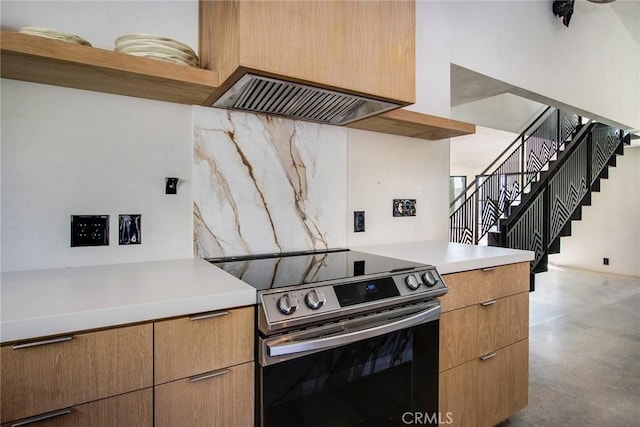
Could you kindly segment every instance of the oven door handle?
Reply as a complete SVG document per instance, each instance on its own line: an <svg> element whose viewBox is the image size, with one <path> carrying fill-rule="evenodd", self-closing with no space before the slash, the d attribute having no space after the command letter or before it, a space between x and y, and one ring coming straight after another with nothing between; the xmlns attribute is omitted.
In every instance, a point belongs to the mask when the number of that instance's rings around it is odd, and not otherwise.
<svg viewBox="0 0 640 427"><path fill-rule="evenodd" d="M440 305L438 305L427 309L393 322L377 326L357 330L334 335L297 341L292 341L280 344L267 344L267 347L269 356L281 356L310 351L317 351L351 343L365 339L375 337L407 328L438 319L440 314Z"/></svg>

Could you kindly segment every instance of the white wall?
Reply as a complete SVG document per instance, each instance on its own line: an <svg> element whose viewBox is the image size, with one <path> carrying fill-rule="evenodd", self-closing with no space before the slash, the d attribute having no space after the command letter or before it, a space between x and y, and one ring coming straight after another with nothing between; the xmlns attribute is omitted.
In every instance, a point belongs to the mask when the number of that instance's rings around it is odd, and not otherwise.
<svg viewBox="0 0 640 427"><path fill-rule="evenodd" d="M197 51L198 43L198 0L126 0L118 1L112 0L66 1L46 0L42 1L20 0L3 0L0 3L1 19L3 29L17 30L25 26L36 26L50 28L77 35L87 40L95 47L113 50L115 39L121 35L133 33L146 33L162 35L185 43Z"/></svg>
<svg viewBox="0 0 640 427"><path fill-rule="evenodd" d="M517 135L524 131L534 118L541 114L546 108L546 106L509 93L507 93L463 104L456 107L451 107L451 116L455 119L474 123L478 126L483 126L487 128L496 129L508 132L513 132Z"/></svg>
<svg viewBox="0 0 640 427"><path fill-rule="evenodd" d="M192 107L2 79L2 270L10 271L191 257L193 240L192 222L193 200L191 179L193 144ZM346 166L348 189L336 188L331 192L337 199L326 198L323 203L339 208L348 192L346 222L348 246L406 241L447 239L448 221L448 184L449 144L447 140L435 142L344 128L335 129L347 132L348 161ZM110 246L85 248L69 247L70 218L72 214L111 214ZM142 214L142 244L138 246L118 246L117 241L117 214ZM392 198L417 198L418 212L417 217L395 218L391 215ZM167 175L183 178L177 196L164 195L164 179ZM364 210L366 214L366 232L353 234L353 210Z"/></svg>
<svg viewBox="0 0 640 427"><path fill-rule="evenodd" d="M467 175L467 185L472 182L475 176L483 172L491 163L500 154L517 138L518 134L494 129L477 126L475 134L463 136L451 139L450 144L450 175Z"/></svg>
<svg viewBox="0 0 640 427"><path fill-rule="evenodd" d="M2 198L1 215L2 241L2 271L8 271L192 257L192 196L191 192L192 146L191 107L181 105L8 80L3 79L1 103ZM110 246L70 248L70 218L71 214L110 214ZM117 238L117 218L118 214L142 214L142 245L119 246ZM178 177L184 180L175 195L165 195L165 177Z"/></svg>
<svg viewBox="0 0 640 427"><path fill-rule="evenodd" d="M412 138L382 134L348 128L347 139L347 179L348 187L347 218L348 222L347 235L348 246L353 246L425 240L448 240L448 205L449 141L428 141ZM394 198L417 199L417 213L416 217L392 217L392 202ZM365 232L353 233L353 211L365 211Z"/></svg>
<svg viewBox="0 0 640 427"><path fill-rule="evenodd" d="M556 104L564 104L625 125L631 128L640 128L640 49L609 5L600 5L578 0L569 28L564 27L559 19L552 14L550 0L527 1L418 1L416 10L417 44L416 52L417 102L411 109L442 115L449 115L449 71L452 63L520 88L539 97L536 101L554 100Z"/></svg>
<svg viewBox="0 0 640 427"><path fill-rule="evenodd" d="M516 93L545 104L570 108L587 116L631 128L640 128L640 48L610 7L577 0L569 29L551 13L551 1L533 0L529 1L418 1L417 6L417 102L411 109L444 115L453 114L449 109L449 70L452 63L516 87ZM611 178L602 184L602 192L594 195L593 206L583 209L583 221L574 222L573 237L562 240L562 255L552 261L589 269L639 275L640 259L637 192L639 188L637 149L630 149L637 153L618 160L622 166L611 170ZM602 265L603 256L611 257L611 265L605 269ZM636 190L636 194L629 199L627 192Z"/></svg>
<svg viewBox="0 0 640 427"><path fill-rule="evenodd" d="M2 80L2 271L192 257L192 199L191 192L192 142L191 107L166 103L6 80ZM194 0L152 1L137 0L115 1L25 1L3 0L0 4L2 29L16 30L24 26L42 26L76 34L88 40L96 47L112 49L117 36L130 33L147 33L163 35L183 42L198 49L198 2ZM70 214L111 214L111 245L107 247L69 248L69 218ZM117 246L117 214L142 213L142 244L138 246ZM184 179L177 196L164 195L165 176L177 176Z"/></svg>
<svg viewBox="0 0 640 427"><path fill-rule="evenodd" d="M179 105L2 80L2 267L4 271L192 256L192 200L189 181L183 184L177 196L164 196L164 176L190 177L192 161L191 108ZM450 116L450 66L451 62L527 90L626 123L640 123L637 47L605 6L579 3L570 28L566 30L551 13L548 1L528 2L420 1L417 6L417 110L441 116ZM348 233L348 245L427 239L447 239L449 140L433 142L348 130L348 230L352 230L352 211L366 210L366 233ZM1 1L2 27L16 29L27 24L50 27L81 35L98 47L111 48L116 37L130 32L146 32L166 35L197 47L197 1L42 1ZM69 248L69 215L73 213L142 213L143 245L127 247ZM395 196L418 199L418 218L391 218L391 201ZM125 190L134 183L140 184L132 193ZM575 52L570 61L561 52Z"/></svg>
<svg viewBox="0 0 640 427"><path fill-rule="evenodd" d="M550 262L558 265L569 266L598 271L629 275L640 276L640 221L638 215L640 211L640 147L630 148L626 147L624 156L618 156L616 168L609 168L609 179L601 180L601 191L592 193L592 206L582 207L582 221L574 221L572 225L572 236L561 238L561 253L550 256ZM603 265L603 257L609 257L610 266Z"/></svg>

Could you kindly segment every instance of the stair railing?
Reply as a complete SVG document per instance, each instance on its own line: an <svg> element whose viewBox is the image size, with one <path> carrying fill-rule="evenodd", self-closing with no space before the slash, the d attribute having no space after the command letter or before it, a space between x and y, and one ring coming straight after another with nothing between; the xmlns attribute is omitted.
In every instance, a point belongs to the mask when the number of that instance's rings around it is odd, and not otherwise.
<svg viewBox="0 0 640 427"><path fill-rule="evenodd" d="M580 123L581 118L575 114L547 107L468 187L450 203L450 242L477 244L496 224L514 202L519 199L522 193L536 178L549 162L566 143Z"/></svg>
<svg viewBox="0 0 640 427"><path fill-rule="evenodd" d="M589 122L578 132L572 143L553 166L546 172L541 180L533 185L525 203L518 206L500 226L500 246L516 249L530 250L535 252L535 258L532 262L532 271L546 271L546 265L550 247L559 246L559 240L565 228L590 195L591 190L602 176L614 155L622 153L623 144L628 143L631 135L618 129L598 123Z"/></svg>

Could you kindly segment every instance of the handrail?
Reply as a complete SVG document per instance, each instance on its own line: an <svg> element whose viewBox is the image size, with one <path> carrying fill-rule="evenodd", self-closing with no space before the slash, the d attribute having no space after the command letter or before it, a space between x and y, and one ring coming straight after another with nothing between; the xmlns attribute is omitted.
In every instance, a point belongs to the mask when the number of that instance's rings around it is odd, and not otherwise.
<svg viewBox="0 0 640 427"><path fill-rule="evenodd" d="M496 164L498 160L508 152L518 142L524 138L526 134L531 133L527 131L534 130L541 124L540 122L545 120L552 114L557 111L555 108L548 106L537 118L533 120L529 126L522 132L520 134L503 152L499 154L489 166L478 175L484 175Z"/></svg>
<svg viewBox="0 0 640 427"><path fill-rule="evenodd" d="M511 144L506 148L494 159L490 165L485 168L478 176L486 176L488 171L508 152L519 142L521 141L530 130L534 129L534 126L539 126L539 122L547 119L549 115L553 113L556 109L550 106L547 106L544 111L531 121L529 125L517 136ZM477 185L477 177L450 203L450 208L454 206L456 202L460 199L475 185Z"/></svg>
<svg viewBox="0 0 640 427"><path fill-rule="evenodd" d="M560 149L566 145L578 127L581 119L578 115L550 107L541 112L524 131L460 194L450 204L450 238L452 242L476 244L495 226L503 215L531 184L551 159L555 157Z"/></svg>
<svg viewBox="0 0 640 427"><path fill-rule="evenodd" d="M541 180L535 183L532 187L528 197L531 199L535 198L546 186L549 180L560 168L564 166L564 161L578 148L585 137L588 137L596 123L592 120L589 120L579 131L574 138L574 143L569 146L562 154L555 164L550 167L545 177ZM513 222L518 220L524 211L524 205L519 205L504 222L504 227L509 227Z"/></svg>

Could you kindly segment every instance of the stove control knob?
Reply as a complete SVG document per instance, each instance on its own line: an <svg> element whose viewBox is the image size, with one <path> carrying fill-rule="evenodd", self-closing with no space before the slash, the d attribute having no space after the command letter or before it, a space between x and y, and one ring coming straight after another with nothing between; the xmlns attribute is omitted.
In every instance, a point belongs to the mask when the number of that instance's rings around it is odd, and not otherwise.
<svg viewBox="0 0 640 427"><path fill-rule="evenodd" d="M421 283L420 284L420 280L418 276L413 274L409 274L405 279L405 282L408 288L412 290L415 290L419 288Z"/></svg>
<svg viewBox="0 0 640 427"><path fill-rule="evenodd" d="M278 308L280 312L286 315L292 314L297 310L298 306L298 299L292 294L287 293L280 297L278 301Z"/></svg>
<svg viewBox="0 0 640 427"><path fill-rule="evenodd" d="M425 282L428 287L432 287L437 283L437 279L434 274L430 271L426 271L423 276Z"/></svg>
<svg viewBox="0 0 640 427"><path fill-rule="evenodd" d="M317 289L312 289L305 297L305 301L308 307L314 310L316 310L323 306L326 301L325 295L321 291Z"/></svg>

